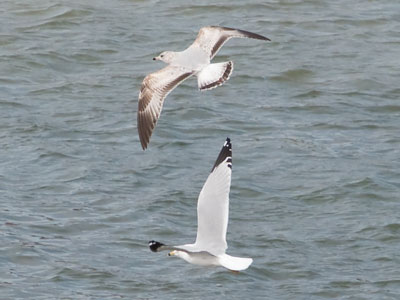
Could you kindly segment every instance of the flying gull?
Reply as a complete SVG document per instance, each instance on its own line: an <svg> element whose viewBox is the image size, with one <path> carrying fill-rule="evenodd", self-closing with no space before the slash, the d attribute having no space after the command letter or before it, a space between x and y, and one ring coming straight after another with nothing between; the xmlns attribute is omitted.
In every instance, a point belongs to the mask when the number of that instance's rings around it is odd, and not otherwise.
<svg viewBox="0 0 400 300"><path fill-rule="evenodd" d="M179 52L167 51L163 52L158 56L153 58L153 60L160 60L168 64L168 66L146 76L143 81L139 95L138 108L137 124L140 140L143 150L147 148L152 132L156 124L161 112L164 100L171 91L182 82L193 75L197 76L198 87L201 91L215 88L221 85L228 80L233 70L233 62L231 61L211 64L210 62L225 42L234 37L241 38L248 38L269 41L269 39L261 35L242 30L225 27L211 26L201 28L194 43L183 51Z"/></svg>
<svg viewBox="0 0 400 300"><path fill-rule="evenodd" d="M179 246L169 246L156 241L149 241L150 251L157 252L164 250L169 250L169 256L176 256L181 258L190 263L205 266L222 266L233 271L239 271L247 269L253 261L251 258L234 257L225 253L227 248L226 233L228 224L229 206L229 194L231 181L232 165L232 152L230 140L231 139L227 138L211 171L199 195L197 207L197 216L198 220L197 237L194 244L187 244Z"/></svg>

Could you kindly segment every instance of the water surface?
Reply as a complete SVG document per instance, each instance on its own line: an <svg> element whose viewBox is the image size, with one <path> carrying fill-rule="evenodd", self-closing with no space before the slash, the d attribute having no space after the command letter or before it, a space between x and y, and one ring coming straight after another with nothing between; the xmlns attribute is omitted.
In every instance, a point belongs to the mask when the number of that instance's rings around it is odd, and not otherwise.
<svg viewBox="0 0 400 300"><path fill-rule="evenodd" d="M399 50L400 44L400 5L395 1L242 1L189 3L185 1L32 1L1 1L0 10L0 299L7 299L298 299L397 299L400 292L400 158ZM147 151L141 151L136 128L137 97L141 82L146 74L164 66L150 59L164 50L182 50L192 42L201 26L210 24L241 28L268 36L273 41L231 40L220 52L215 61L234 60L235 69L229 82L217 89L200 94L194 79L188 80L168 96L164 109ZM195 239L197 196L227 135L233 142L233 172L228 233L229 254L255 258L249 270L236 275L219 268L201 268L147 249L149 239L178 244L191 242Z"/></svg>

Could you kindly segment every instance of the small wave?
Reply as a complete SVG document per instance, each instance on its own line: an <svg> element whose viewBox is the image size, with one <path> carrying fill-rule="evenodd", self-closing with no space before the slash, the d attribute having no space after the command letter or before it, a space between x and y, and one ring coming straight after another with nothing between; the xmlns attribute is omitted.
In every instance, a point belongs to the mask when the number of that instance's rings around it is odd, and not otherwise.
<svg viewBox="0 0 400 300"><path fill-rule="evenodd" d="M352 129L351 127L340 124L332 123L323 123L319 122L311 125L311 128L322 129L330 129L343 130L347 130Z"/></svg>
<svg viewBox="0 0 400 300"><path fill-rule="evenodd" d="M398 287L400 284L400 279L391 279L393 280L388 280L376 281L372 283L380 287L384 287L386 288L393 285L394 287L398 288Z"/></svg>
<svg viewBox="0 0 400 300"><path fill-rule="evenodd" d="M241 74L239 75L235 75L235 76L234 80L238 82L239 83L244 81L248 82L253 81L265 81L266 78L262 76L257 76L245 74Z"/></svg>
<svg viewBox="0 0 400 300"><path fill-rule="evenodd" d="M333 281L330 283L333 287L344 288L349 288L362 285L366 283L366 282L360 279L361 280L343 281Z"/></svg>
<svg viewBox="0 0 400 300"><path fill-rule="evenodd" d="M175 16L178 13L182 13L186 15L197 15L200 13L211 13L209 12L218 13L227 13L229 12L238 9L233 5L190 5L186 6L174 6L170 8L170 11L174 13Z"/></svg>
<svg viewBox="0 0 400 300"><path fill-rule="evenodd" d="M46 29L52 29L69 28L73 26L79 26L79 24L74 22L63 20L45 20L47 21L43 21L38 24L20 27L17 28L17 31L21 32L25 32L41 30Z"/></svg>
<svg viewBox="0 0 400 300"><path fill-rule="evenodd" d="M316 98L321 96L322 94L322 92L317 90L310 90L310 91L302 93L299 94L294 96L296 98L308 98L306 99L312 98Z"/></svg>
<svg viewBox="0 0 400 300"><path fill-rule="evenodd" d="M299 82L304 82L309 80L314 74L311 70L303 69L293 69L284 72L279 75L270 77L271 80L278 81Z"/></svg>
<svg viewBox="0 0 400 300"><path fill-rule="evenodd" d="M39 158L55 157L56 158L73 158L72 156L59 152L48 152L40 155L39 154Z"/></svg>
<svg viewBox="0 0 400 300"><path fill-rule="evenodd" d="M83 64L100 64L102 61L99 57L91 54L85 53L77 53L70 56L68 57L78 63Z"/></svg>
<svg viewBox="0 0 400 300"><path fill-rule="evenodd" d="M0 100L0 107L7 108L5 107L16 108L27 108L31 107L29 105L17 102L2 100ZM1 83L1 78L0 81Z"/></svg>
<svg viewBox="0 0 400 300"><path fill-rule="evenodd" d="M16 36L12 35L0 34L0 46L5 46L13 43L19 39Z"/></svg>
<svg viewBox="0 0 400 300"><path fill-rule="evenodd" d="M369 106L367 109L368 111L373 112L390 113L396 113L400 112L400 106L398 105L382 105L378 106Z"/></svg>
<svg viewBox="0 0 400 300"><path fill-rule="evenodd" d="M332 23L340 25L350 25L360 27L368 27L380 25L385 24L389 21L387 18L377 18L369 19L343 18L339 18L337 19L331 20Z"/></svg>
<svg viewBox="0 0 400 300"><path fill-rule="evenodd" d="M56 274L53 278L49 279L55 281L65 280L65 277L76 278L107 278L112 277L115 275L114 274L108 271L101 271L95 268L80 266L79 267L73 268L66 267L60 270L57 275Z"/></svg>
<svg viewBox="0 0 400 300"><path fill-rule="evenodd" d="M400 224L398 223L391 223L393 224L389 224L385 226L384 225L384 229L390 231L392 233L396 233L396 234L400 233Z"/></svg>
<svg viewBox="0 0 400 300"><path fill-rule="evenodd" d="M334 193L330 192L328 188L324 189L318 190L317 191L313 191L310 193L300 195L296 198L299 200L306 202L310 204L320 204L328 202L334 202L338 199L338 195Z"/></svg>
<svg viewBox="0 0 400 300"><path fill-rule="evenodd" d="M82 21L83 17L91 14L89 10L75 9L59 5L55 5L50 7L36 10L29 9L20 11L16 13L21 15L28 16L36 16L37 20L32 22L28 25L24 25L16 28L19 32L34 31L41 29L52 29L63 28L73 26L79 26L79 23Z"/></svg>
<svg viewBox="0 0 400 300"><path fill-rule="evenodd" d="M346 188L366 187L376 186L377 185L370 177L366 177L362 179L357 181L351 182L345 185Z"/></svg>
<svg viewBox="0 0 400 300"><path fill-rule="evenodd" d="M80 18L91 14L90 10L80 9L74 9L64 6L60 4L57 4L46 7L40 8L27 8L14 11L15 15L19 16L38 17L43 17L48 19L65 17L63 18Z"/></svg>
<svg viewBox="0 0 400 300"><path fill-rule="evenodd" d="M396 89L391 89L382 94L382 98L385 99L392 99L397 101L400 97L400 89L394 88Z"/></svg>
<svg viewBox="0 0 400 300"><path fill-rule="evenodd" d="M283 111L303 112L308 112L318 114L334 114L336 111L336 109L330 106L322 105L316 105L310 104L312 105L302 105L290 106L283 108L280 109Z"/></svg>
<svg viewBox="0 0 400 300"><path fill-rule="evenodd" d="M367 91L367 94L371 95L371 91L381 91L387 88L387 86L386 84L375 79L370 79L366 78L368 79L356 79L354 82L355 87L359 90Z"/></svg>
<svg viewBox="0 0 400 300"><path fill-rule="evenodd" d="M58 94L61 92L59 91L65 91L69 89L72 90L74 86L73 84L69 83L55 83L57 84L52 84L48 86L44 87L41 87L37 89L34 89L28 92L29 95L41 95L45 93L47 94L51 93Z"/></svg>

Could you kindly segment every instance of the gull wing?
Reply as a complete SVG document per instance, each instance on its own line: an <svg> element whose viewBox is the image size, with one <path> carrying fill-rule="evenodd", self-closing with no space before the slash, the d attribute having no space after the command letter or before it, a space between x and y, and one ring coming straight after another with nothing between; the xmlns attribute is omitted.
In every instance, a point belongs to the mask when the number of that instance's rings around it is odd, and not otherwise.
<svg viewBox="0 0 400 300"><path fill-rule="evenodd" d="M150 74L145 77L143 81L139 95L137 119L137 126L140 140L143 150L146 149L155 126L162 110L164 100L169 93L177 86L186 79L190 77L193 73L192 71L182 67L172 66L168 66L158 71Z"/></svg>
<svg viewBox="0 0 400 300"><path fill-rule="evenodd" d="M223 45L230 39L234 37L241 38L249 38L270 41L270 39L261 35L246 31L232 28L215 26L208 26L200 29L200 30L194 43L193 44L201 48L208 53L211 60Z"/></svg>
<svg viewBox="0 0 400 300"><path fill-rule="evenodd" d="M195 248L203 250L215 255L223 254L227 248L226 235L229 213L229 194L231 181L232 165L232 148L229 137L227 138L211 171L199 195L197 208L198 224L197 236L195 244Z"/></svg>

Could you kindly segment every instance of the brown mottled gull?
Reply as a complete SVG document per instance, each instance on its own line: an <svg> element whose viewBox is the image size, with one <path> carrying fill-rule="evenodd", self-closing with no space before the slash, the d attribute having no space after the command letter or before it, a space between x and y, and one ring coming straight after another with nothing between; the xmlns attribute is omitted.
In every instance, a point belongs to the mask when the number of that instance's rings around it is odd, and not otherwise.
<svg viewBox="0 0 400 300"><path fill-rule="evenodd" d="M269 41L269 39L261 35L242 30L224 27L211 26L201 28L194 43L183 51L179 52L165 51L152 60L160 60L168 64L168 66L145 77L142 84L139 96L138 108L137 125L141 144L143 149L147 148L152 132L160 115L165 98L175 87L188 78L193 75L197 76L198 86L199 90L207 90L215 88L221 85L228 80L233 70L233 61L211 64L210 62L225 42L234 37L241 38L249 38Z"/></svg>

